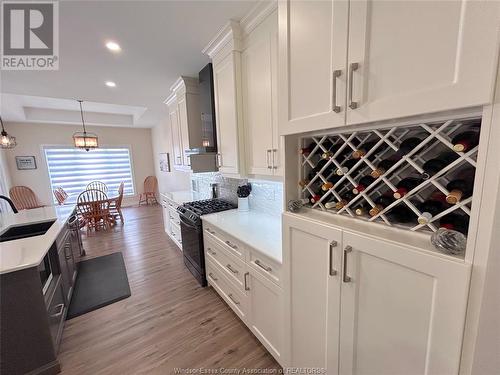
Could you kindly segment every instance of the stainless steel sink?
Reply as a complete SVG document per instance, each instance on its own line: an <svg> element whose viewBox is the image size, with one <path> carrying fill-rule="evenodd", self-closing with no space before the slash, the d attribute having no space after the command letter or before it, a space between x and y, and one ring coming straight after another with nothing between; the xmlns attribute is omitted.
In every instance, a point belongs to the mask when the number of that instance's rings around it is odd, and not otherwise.
<svg viewBox="0 0 500 375"><path fill-rule="evenodd" d="M13 226L8 229L0 235L0 242L4 242L14 240L31 237L42 235L48 231L55 221L56 220L48 221L30 224Z"/></svg>

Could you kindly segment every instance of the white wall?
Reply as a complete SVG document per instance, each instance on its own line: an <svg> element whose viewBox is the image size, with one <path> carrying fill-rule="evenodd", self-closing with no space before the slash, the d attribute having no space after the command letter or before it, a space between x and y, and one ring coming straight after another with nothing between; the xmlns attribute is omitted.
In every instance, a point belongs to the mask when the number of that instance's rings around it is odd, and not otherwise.
<svg viewBox="0 0 500 375"><path fill-rule="evenodd" d="M20 185L28 186L35 192L42 203L48 205L53 203L52 193L44 156L41 145L57 145L72 146L72 134L80 129L79 127L64 125L40 124L8 123L9 133L16 137L17 145L14 149L4 151L6 156L10 174L11 186ZM133 166L134 180L136 193L143 191L143 182L146 176L154 174L151 133L151 129L136 129L113 127L94 127L88 126L87 131L98 133L100 147L113 146L130 146ZM29 156L35 155L38 169L18 171L16 165L14 156ZM138 200L135 198L126 198L125 203Z"/></svg>
<svg viewBox="0 0 500 375"><path fill-rule="evenodd" d="M166 118L151 130L154 158L154 162L155 172L159 182L159 191L162 192L170 191L189 190L191 189L190 184L190 173L177 171L173 169L172 159L173 151L171 132L170 126L168 118ZM172 172L161 172L159 168L159 153L169 152L171 161L170 165Z"/></svg>
<svg viewBox="0 0 500 375"><path fill-rule="evenodd" d="M11 185L10 175L7 163L7 154L10 150L0 150L0 195L4 195L8 196L8 191ZM8 205L4 200L0 200L0 212L8 212L10 209Z"/></svg>

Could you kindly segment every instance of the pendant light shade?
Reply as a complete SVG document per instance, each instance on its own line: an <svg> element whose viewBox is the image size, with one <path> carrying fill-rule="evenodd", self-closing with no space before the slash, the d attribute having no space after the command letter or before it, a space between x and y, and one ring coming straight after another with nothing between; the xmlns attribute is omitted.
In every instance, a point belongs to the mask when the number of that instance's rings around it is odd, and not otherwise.
<svg viewBox="0 0 500 375"><path fill-rule="evenodd" d="M78 100L80 107L81 116L83 128L83 132L77 132L73 134L74 147L87 150L98 148L98 136L94 133L88 133L85 126L83 114L82 104L83 100Z"/></svg>
<svg viewBox="0 0 500 375"><path fill-rule="evenodd" d="M0 148L3 149L11 149L15 147L17 145L16 138L8 134L5 130L3 122L0 116L0 121L2 130L0 134Z"/></svg>

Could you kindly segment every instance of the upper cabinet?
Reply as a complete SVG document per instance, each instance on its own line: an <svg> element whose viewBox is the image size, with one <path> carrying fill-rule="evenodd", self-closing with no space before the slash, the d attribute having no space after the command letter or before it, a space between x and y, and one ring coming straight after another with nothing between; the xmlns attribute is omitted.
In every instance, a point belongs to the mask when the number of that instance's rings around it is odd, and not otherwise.
<svg viewBox="0 0 500 375"><path fill-rule="evenodd" d="M264 20L244 38L242 57L242 81L243 121L245 132L246 169L248 174L257 175L282 176L280 148L280 138L278 134L277 109L277 63L278 29L276 2L262 11L266 12Z"/></svg>
<svg viewBox="0 0 500 375"><path fill-rule="evenodd" d="M500 16L500 3L484 1L427 2L423 1L360 1L284 1L279 3L280 64L280 134L287 134L462 108L483 105L491 102L498 55L498 20Z"/></svg>

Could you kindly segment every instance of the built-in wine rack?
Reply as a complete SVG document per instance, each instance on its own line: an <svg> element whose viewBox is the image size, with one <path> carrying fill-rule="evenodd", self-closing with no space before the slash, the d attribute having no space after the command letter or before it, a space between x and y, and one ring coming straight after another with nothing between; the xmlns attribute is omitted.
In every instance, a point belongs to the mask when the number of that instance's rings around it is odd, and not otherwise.
<svg viewBox="0 0 500 375"><path fill-rule="evenodd" d="M408 126L341 132L301 138L301 180L298 185L303 199L307 198L310 207L338 215L345 215L364 220L403 227L413 231L423 230L435 231L440 227L451 227L447 222L453 219L452 227L466 234L470 215L481 118L443 121L436 123L420 123ZM470 188L458 195L453 186L459 182L469 184ZM442 207L431 214L423 209L426 205ZM367 186L359 186L360 179L365 176L374 176L365 178L368 182ZM401 195L399 185L406 185ZM385 206L379 203L385 199L381 196L387 197ZM435 204L428 204L429 200L440 202ZM433 167L432 173L428 173L429 165ZM382 170L379 165L386 165Z"/></svg>

